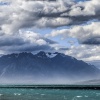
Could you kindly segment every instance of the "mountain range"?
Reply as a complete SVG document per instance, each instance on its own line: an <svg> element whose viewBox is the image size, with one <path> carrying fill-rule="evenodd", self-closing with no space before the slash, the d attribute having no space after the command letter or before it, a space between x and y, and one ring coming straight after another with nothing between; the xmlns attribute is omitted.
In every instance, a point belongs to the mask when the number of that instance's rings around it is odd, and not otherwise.
<svg viewBox="0 0 100 100"><path fill-rule="evenodd" d="M0 56L0 79L1 83L20 83L37 84L65 84L70 82L71 83L75 81L83 81L85 80L99 78L100 70L94 66L86 63L85 62L81 60L77 60L76 58L60 53L57 52L53 53L41 51L39 53L35 54L24 52L20 53L16 53L5 55L4 54L1 58Z"/></svg>

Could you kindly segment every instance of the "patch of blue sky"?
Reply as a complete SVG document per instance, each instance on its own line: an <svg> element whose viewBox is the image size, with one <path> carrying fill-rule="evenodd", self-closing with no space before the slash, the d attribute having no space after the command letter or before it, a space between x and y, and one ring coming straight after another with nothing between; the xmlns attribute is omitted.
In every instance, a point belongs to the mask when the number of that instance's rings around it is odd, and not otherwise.
<svg viewBox="0 0 100 100"><path fill-rule="evenodd" d="M42 28L38 29L40 28L34 29L34 32L39 33L43 35L51 33L53 30L58 30L65 29L69 29L71 27L69 26L60 26L62 27L52 28ZM31 29L30 29L31 31L33 30Z"/></svg>
<svg viewBox="0 0 100 100"><path fill-rule="evenodd" d="M60 44L64 46L65 46L69 47L73 45L75 46L79 46L80 45L77 39L78 38L71 38L73 37L62 39L61 40L61 36L56 36L58 37L54 37L51 39L55 40ZM91 24L93 22L98 22L98 20L96 19L92 19L94 20L91 20L85 23L81 24L81 26L83 26ZM58 27L57 30L66 29L68 29L74 26L64 26L62 27ZM67 34L67 33L66 32L66 34Z"/></svg>
<svg viewBox="0 0 100 100"><path fill-rule="evenodd" d="M40 29L42 28L38 29L40 28L33 30L33 31L42 35L48 34L52 32L53 29L49 28L44 28Z"/></svg>
<svg viewBox="0 0 100 100"><path fill-rule="evenodd" d="M81 1L88 1L86 0L74 0L78 2Z"/></svg>
<svg viewBox="0 0 100 100"><path fill-rule="evenodd" d="M72 46L79 46L78 40L75 38L71 38L71 37L63 39L63 38L60 37L62 36L58 36L56 37L48 38L55 41L62 46L69 48Z"/></svg>
<svg viewBox="0 0 100 100"><path fill-rule="evenodd" d="M0 6L3 6L10 5L10 2L6 2L0 1Z"/></svg>
<svg viewBox="0 0 100 100"><path fill-rule="evenodd" d="M71 48L69 47L73 46L71 45L78 46L80 45L77 39L78 38L67 37L63 39L64 38L60 36L57 36L53 37L47 37L50 39L55 41L59 44L65 47ZM44 35L49 34L54 30L68 29L72 27L73 27L73 25L71 26L63 26L55 28L39 28L31 29L33 28L27 29L26 30L29 31L33 31L33 32L41 34L42 36L46 36ZM87 23L81 24L84 25L89 24L90 23L94 21L95 21L97 20L92 20ZM25 28L24 30L25 32ZM67 33L66 32L66 34L67 34Z"/></svg>
<svg viewBox="0 0 100 100"><path fill-rule="evenodd" d="M75 45L73 46L78 46L79 44L77 39L75 38L70 38L72 37L67 38L67 36L64 40L61 36L58 36L54 37L47 37L50 39L55 41L61 45L66 47L70 48L70 46ZM50 28L39 29L31 30L30 28L30 30L40 34L44 36L46 35L44 34L49 34L50 33L54 30L68 29L71 27L69 26L61 26L63 27L59 27L54 29Z"/></svg>

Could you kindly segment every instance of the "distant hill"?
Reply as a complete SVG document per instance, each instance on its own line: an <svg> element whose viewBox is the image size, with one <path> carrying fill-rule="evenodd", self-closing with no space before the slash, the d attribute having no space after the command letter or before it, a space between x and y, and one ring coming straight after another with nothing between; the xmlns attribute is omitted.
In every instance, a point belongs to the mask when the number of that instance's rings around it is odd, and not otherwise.
<svg viewBox="0 0 100 100"><path fill-rule="evenodd" d="M95 60L93 61L88 61L86 62L95 66L100 69L100 60Z"/></svg>
<svg viewBox="0 0 100 100"><path fill-rule="evenodd" d="M100 87L100 79L98 78L99 79L88 80L84 81L76 82L76 84L83 85L99 85Z"/></svg>
<svg viewBox="0 0 100 100"><path fill-rule="evenodd" d="M13 54L5 55L1 57L0 58L0 77L1 83L5 82L5 81L9 83L9 80L13 82L20 82L20 81L24 83L24 82L29 83L33 83L38 84L36 83L41 83L46 84L44 83L64 84L62 83L66 84L68 82L78 81L81 80L94 79L98 77L99 77L100 70L98 69L94 66L88 64L80 60L78 60L70 56L65 55L57 52L53 53L48 52L48 53L42 51L34 55L31 53L27 53L25 52L17 54Z"/></svg>

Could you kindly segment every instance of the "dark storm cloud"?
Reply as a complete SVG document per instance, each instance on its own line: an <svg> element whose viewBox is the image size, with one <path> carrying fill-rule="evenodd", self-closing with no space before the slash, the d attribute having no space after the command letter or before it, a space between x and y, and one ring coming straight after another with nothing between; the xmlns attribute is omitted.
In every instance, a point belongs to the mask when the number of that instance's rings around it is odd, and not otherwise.
<svg viewBox="0 0 100 100"><path fill-rule="evenodd" d="M69 50L69 48L59 48L60 51L64 51Z"/></svg>
<svg viewBox="0 0 100 100"><path fill-rule="evenodd" d="M4 36L0 37L0 47L5 46L14 46L23 45L29 41L25 42L23 42L25 41L20 38L12 37L2 37Z"/></svg>
<svg viewBox="0 0 100 100"><path fill-rule="evenodd" d="M85 40L87 41L82 42L82 44L93 45L100 45L100 37L95 37L97 38L92 38Z"/></svg>
<svg viewBox="0 0 100 100"><path fill-rule="evenodd" d="M23 47L19 47L11 48L7 49L11 52L11 51L14 52L30 52L39 51L43 51L54 50L54 48L53 48L48 45L41 45L43 46L36 45L38 46L30 45L24 45Z"/></svg>
<svg viewBox="0 0 100 100"><path fill-rule="evenodd" d="M68 9L61 12L60 11L55 13L50 12L46 13L44 12L46 11L41 11L41 12L37 14L37 18L44 18L42 17L49 19L47 20L59 18L67 19L71 19L71 22L69 23L64 24L66 25L76 25L86 23L88 21L90 21L94 19L100 20L100 8L97 12L96 11L94 16L94 14L92 15L87 15L83 14L77 15L78 14L74 15L71 15L69 14L73 9L72 10L70 6L69 8L66 8ZM78 7L82 10L80 11L83 12L85 8L86 7L80 7L82 6ZM54 25L50 26L49 25L51 24L47 24L47 27L55 27L56 26L52 26ZM58 27L61 25L58 25L56 27ZM63 26L62 24L61 27L62 26Z"/></svg>
<svg viewBox="0 0 100 100"><path fill-rule="evenodd" d="M28 32L25 32L27 33L21 33L20 35L20 32L18 36L18 34L14 36L12 35L2 35L0 38L0 50L10 53L15 52L25 52L23 51L32 52L42 50L44 51L53 50L56 48L52 47L52 45L56 45L58 43L54 41L53 41L42 36L37 33L31 32L32 33ZM22 35L24 34L24 36Z"/></svg>

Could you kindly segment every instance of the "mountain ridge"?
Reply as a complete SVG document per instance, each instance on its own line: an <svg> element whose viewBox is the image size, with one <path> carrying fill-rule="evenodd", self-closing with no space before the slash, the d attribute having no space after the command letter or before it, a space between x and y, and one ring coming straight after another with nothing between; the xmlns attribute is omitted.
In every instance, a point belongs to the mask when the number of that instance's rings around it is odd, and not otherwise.
<svg viewBox="0 0 100 100"><path fill-rule="evenodd" d="M61 80L65 82L65 83L69 81L69 80L72 81L74 80L75 81L81 80L92 79L96 77L99 77L100 70L98 69L94 66L90 65L86 63L81 60L77 60L76 58L62 54L57 52L53 53L41 51L39 53L35 54L25 52L19 53L15 53L7 55L0 57L0 79L6 78L9 79L9 78L13 79L15 77L19 79L24 78L22 79L27 81L27 78L31 80L32 81L37 82L37 83L41 81L43 82L45 79L45 83L47 81L53 82L57 80L57 82Z"/></svg>

